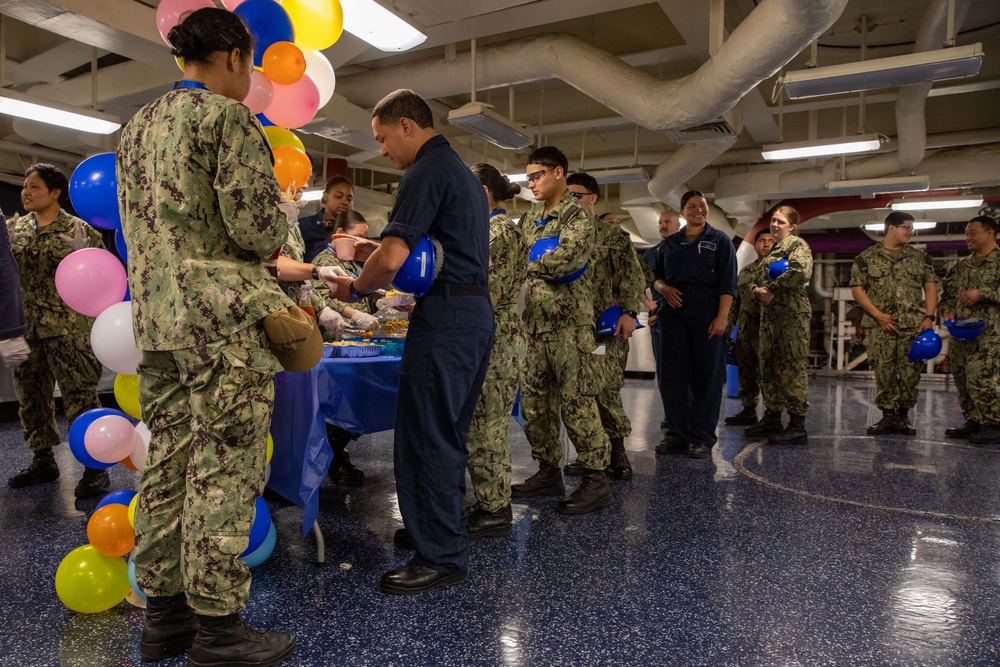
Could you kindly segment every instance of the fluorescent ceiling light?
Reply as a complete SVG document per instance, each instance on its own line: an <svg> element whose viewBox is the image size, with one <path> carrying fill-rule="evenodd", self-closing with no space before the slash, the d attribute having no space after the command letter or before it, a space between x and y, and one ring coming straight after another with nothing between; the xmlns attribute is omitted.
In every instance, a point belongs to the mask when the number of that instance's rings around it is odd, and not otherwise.
<svg viewBox="0 0 1000 667"><path fill-rule="evenodd" d="M483 138L497 146L507 149L517 149L527 147L533 143L533 138L519 130L515 125L490 109L488 105L477 102L472 102L449 112L448 119L450 123Z"/></svg>
<svg viewBox="0 0 1000 667"><path fill-rule="evenodd" d="M974 76L979 73L983 58L982 43L911 54L795 71L785 74L781 81L789 99L798 99L824 95L847 93Z"/></svg>
<svg viewBox="0 0 1000 667"><path fill-rule="evenodd" d="M318 201L322 199L323 195L323 189L321 188L319 189L307 190L302 193L301 200L309 202Z"/></svg>
<svg viewBox="0 0 1000 667"><path fill-rule="evenodd" d="M343 11L343 29L383 51L406 51L424 42L428 36L404 20L400 16L372 0L340 0Z"/></svg>
<svg viewBox="0 0 1000 667"><path fill-rule="evenodd" d="M649 178L648 172L639 166L634 168L628 168L612 169L596 171L586 171L586 173L594 178L600 184L632 182L648 182Z"/></svg>
<svg viewBox="0 0 1000 667"><path fill-rule="evenodd" d="M519 173L517 174L508 174L507 177L510 182L527 182L527 173Z"/></svg>
<svg viewBox="0 0 1000 667"><path fill-rule="evenodd" d="M913 222L913 229L916 231L924 231L932 229L937 225L937 222L927 221ZM884 230L884 222L873 222L871 223L867 223L863 226L866 231L881 232Z"/></svg>
<svg viewBox="0 0 1000 667"><path fill-rule="evenodd" d="M0 89L0 113L89 133L110 134L121 128L121 122L114 116L23 94L9 89Z"/></svg>
<svg viewBox="0 0 1000 667"><path fill-rule="evenodd" d="M905 177L834 181L827 183L825 187L831 195L845 196L849 195L870 196L878 194L925 191L929 189L929 176L923 175Z"/></svg>
<svg viewBox="0 0 1000 667"><path fill-rule="evenodd" d="M767 160L783 160L857 153L873 151L879 149L880 141L877 134L868 134L826 139L765 145L761 151L762 157Z"/></svg>
<svg viewBox="0 0 1000 667"><path fill-rule="evenodd" d="M891 210L916 211L961 208L976 208L981 206L983 202L983 196L957 196L959 197L898 199L891 202Z"/></svg>

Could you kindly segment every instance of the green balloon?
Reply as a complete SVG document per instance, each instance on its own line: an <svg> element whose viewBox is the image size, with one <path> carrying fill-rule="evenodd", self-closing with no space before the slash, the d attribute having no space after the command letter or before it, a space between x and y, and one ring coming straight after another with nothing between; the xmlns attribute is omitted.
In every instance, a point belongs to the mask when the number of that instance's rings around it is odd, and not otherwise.
<svg viewBox="0 0 1000 667"><path fill-rule="evenodd" d="M102 555L92 545L88 544L72 550L60 563L55 576L55 586L58 597L68 609L81 613L98 613L108 610L123 601L130 588L126 562L122 558Z"/></svg>

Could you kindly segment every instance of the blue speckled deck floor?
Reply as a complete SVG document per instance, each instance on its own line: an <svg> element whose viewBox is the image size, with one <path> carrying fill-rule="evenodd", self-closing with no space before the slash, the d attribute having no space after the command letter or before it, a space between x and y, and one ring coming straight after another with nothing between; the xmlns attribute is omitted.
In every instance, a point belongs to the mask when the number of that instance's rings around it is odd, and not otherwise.
<svg viewBox="0 0 1000 667"><path fill-rule="evenodd" d="M914 438L864 436L864 428L878 417L871 383L818 379L811 384L810 446L780 448L745 439L740 428L720 426L720 441L710 460L655 456L661 414L652 380L628 379L624 393L635 431L626 442L636 473L630 482L613 482L616 503L608 509L575 518L557 515L555 497L515 503L516 528L510 537L473 542L471 573L466 584L413 597L385 596L376 589L379 576L411 555L392 546L392 533L400 524L393 490L390 434L363 437L351 450L369 480L364 488L322 487L320 522L326 538L327 564L318 567L313 537L299 537L300 509L280 502L270 503L280 540L271 560L255 569L248 621L295 634L298 650L288 665L830 665L1000 665L1000 558L1000 450L942 439L943 428L961 422L954 390L933 382L922 388ZM97 501L75 502L71 492L81 470L65 446L56 455L64 474L57 484L14 491L0 486L0 665L140 666L137 644L143 613L126 604L90 617L66 611L54 594L53 575L63 555L86 541L86 520ZM28 461L17 423L8 412L0 427L0 474L5 479ZM513 428L515 482L535 471L522 430ZM133 486L137 476L116 466L111 475L115 488ZM170 667L187 664L181 657L157 664ZM737 412L738 402L726 399L723 411Z"/></svg>

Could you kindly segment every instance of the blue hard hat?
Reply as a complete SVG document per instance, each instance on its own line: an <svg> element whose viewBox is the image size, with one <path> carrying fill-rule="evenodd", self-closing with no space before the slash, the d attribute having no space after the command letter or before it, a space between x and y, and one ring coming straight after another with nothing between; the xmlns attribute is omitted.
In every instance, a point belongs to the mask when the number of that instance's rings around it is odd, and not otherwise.
<svg viewBox="0 0 1000 667"><path fill-rule="evenodd" d="M789 266L789 262L787 258L781 258L769 264L767 268L767 278L770 282L776 280L788 270Z"/></svg>
<svg viewBox="0 0 1000 667"><path fill-rule="evenodd" d="M946 320L942 323L949 331L952 337L957 340L966 341L972 341L977 339L982 332L984 325L984 320L974 320L960 319L955 321Z"/></svg>
<svg viewBox="0 0 1000 667"><path fill-rule="evenodd" d="M618 322L624 313L623 308L618 305L613 305L605 310L598 319L597 326L597 336L609 336L614 334ZM645 328L636 317L636 329Z"/></svg>
<svg viewBox="0 0 1000 667"><path fill-rule="evenodd" d="M538 239L532 245L529 251L529 262L533 262L539 260L542 256L555 250L559 245L559 236L552 236ZM579 278L586 271L587 263L581 268L568 275L550 280L556 283L567 283L572 282Z"/></svg>
<svg viewBox="0 0 1000 667"><path fill-rule="evenodd" d="M407 258L397 272L392 282L392 286L399 291L411 293L419 298L428 292L435 278L435 269L436 253L434 243L429 235L424 235L418 241Z"/></svg>
<svg viewBox="0 0 1000 667"><path fill-rule="evenodd" d="M731 332L730 338L732 341L736 341L739 329L739 325L735 324Z"/></svg>
<svg viewBox="0 0 1000 667"><path fill-rule="evenodd" d="M911 362L926 361L935 358L940 352L942 348L942 342L940 336L930 328L917 335L910 347L907 356Z"/></svg>

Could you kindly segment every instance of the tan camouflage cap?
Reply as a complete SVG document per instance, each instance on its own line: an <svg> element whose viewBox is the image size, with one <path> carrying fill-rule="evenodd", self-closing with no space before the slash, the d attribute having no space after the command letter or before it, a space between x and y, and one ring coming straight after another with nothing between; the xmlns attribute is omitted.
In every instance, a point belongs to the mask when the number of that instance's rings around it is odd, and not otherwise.
<svg viewBox="0 0 1000 667"><path fill-rule="evenodd" d="M292 306L273 312L264 318L264 328L270 342L270 348L284 369L291 372L302 372L313 368L322 357L323 347L322 338L314 318L297 306Z"/></svg>

